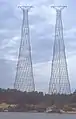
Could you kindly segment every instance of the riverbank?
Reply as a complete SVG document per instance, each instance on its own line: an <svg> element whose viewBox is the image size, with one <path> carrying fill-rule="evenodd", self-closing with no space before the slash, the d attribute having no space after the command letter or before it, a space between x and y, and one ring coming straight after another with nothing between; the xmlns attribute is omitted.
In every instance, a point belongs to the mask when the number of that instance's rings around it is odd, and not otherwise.
<svg viewBox="0 0 76 119"><path fill-rule="evenodd" d="M76 93L74 93L69 95L65 95L61 94L63 95L58 94L56 95L57 94L51 95L47 94L43 94L43 92L23 92L12 89L0 89L0 112L34 112L32 113L38 112L36 113L46 112L46 110L49 106L51 108L57 112L60 110L62 110L66 112L69 111L73 111L75 114L76 108Z"/></svg>
<svg viewBox="0 0 76 119"><path fill-rule="evenodd" d="M67 114L76 114L76 108L68 107L69 106L64 106L62 109L57 107L56 105L52 105L51 107L43 106L45 105L31 105L25 104L25 105L11 104L1 103L0 106L0 112L22 112L35 113L54 113Z"/></svg>
<svg viewBox="0 0 76 119"><path fill-rule="evenodd" d="M75 112L73 111L66 111L68 112L63 112L60 114L76 114L76 110Z"/></svg>

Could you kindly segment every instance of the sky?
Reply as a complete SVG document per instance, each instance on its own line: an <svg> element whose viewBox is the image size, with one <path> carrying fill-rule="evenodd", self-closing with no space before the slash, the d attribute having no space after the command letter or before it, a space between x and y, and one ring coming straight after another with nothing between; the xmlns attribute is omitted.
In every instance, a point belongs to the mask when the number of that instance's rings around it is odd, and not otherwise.
<svg viewBox="0 0 76 119"><path fill-rule="evenodd" d="M30 5L35 6L29 12L29 20L30 34L30 38L32 50L32 55L33 69L35 84L36 90L46 92L48 92L49 83L51 74L51 63L53 51L54 35L55 24L56 14L55 10L50 7L52 5L67 5L67 7L62 13L63 22L64 34L64 39L66 50L67 63L68 65L69 79L71 84L71 88L73 92L76 88L76 68L75 64L76 58L76 12L75 14L76 5L75 7L76 1L74 0L0 0L0 87L3 88L13 88L14 80L15 82L16 67L18 55L19 48L20 44L22 19L22 12L18 7L18 5Z"/></svg>

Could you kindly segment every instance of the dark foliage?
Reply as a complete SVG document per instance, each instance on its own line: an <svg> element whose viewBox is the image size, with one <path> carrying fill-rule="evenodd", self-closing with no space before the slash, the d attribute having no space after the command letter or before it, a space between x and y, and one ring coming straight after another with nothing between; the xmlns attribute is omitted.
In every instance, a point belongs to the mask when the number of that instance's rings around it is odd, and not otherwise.
<svg viewBox="0 0 76 119"><path fill-rule="evenodd" d="M69 95L58 95L60 94L56 95L51 95L45 94L44 96L43 92L28 92L30 93L18 91L14 89L9 89L5 90L7 89L1 89L0 87L0 103L16 104L21 105L27 105L25 104L32 105L43 105L47 107L48 106L54 105L54 104L59 106L60 107L64 106L63 105L76 103L76 93L74 92L73 94Z"/></svg>

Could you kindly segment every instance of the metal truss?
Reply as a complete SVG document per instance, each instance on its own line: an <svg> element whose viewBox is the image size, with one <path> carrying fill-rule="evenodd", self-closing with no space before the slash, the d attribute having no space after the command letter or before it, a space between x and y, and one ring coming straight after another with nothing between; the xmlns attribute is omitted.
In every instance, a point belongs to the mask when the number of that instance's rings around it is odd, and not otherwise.
<svg viewBox="0 0 76 119"><path fill-rule="evenodd" d="M32 9L32 6L31 6L18 6L22 9L23 13L23 19L22 26L21 37L21 41L20 45L19 54L17 66L16 76L15 79L14 88L18 90L23 91L30 92L35 91L35 87L33 73L32 63L31 52L30 40L29 31L28 15L28 13L31 7Z"/></svg>
<svg viewBox="0 0 76 119"><path fill-rule="evenodd" d="M51 75L49 86L49 94L70 94L71 92L69 78L68 74L67 65L65 51L65 47L63 37L63 27L62 22L61 11L67 6L52 6L52 9L53 7L56 11L56 18L55 33L55 38L53 50L53 58L52 62Z"/></svg>

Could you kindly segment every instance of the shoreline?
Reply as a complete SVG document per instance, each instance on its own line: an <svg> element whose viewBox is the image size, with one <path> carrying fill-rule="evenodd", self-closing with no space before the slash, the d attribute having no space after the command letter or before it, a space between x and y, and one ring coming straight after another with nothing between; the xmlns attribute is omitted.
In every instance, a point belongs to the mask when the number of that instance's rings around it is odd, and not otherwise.
<svg viewBox="0 0 76 119"><path fill-rule="evenodd" d="M40 113L49 114L76 114L76 112L72 111L68 112L70 111L66 112L59 112L61 113L53 112L48 113L46 112L37 112L29 111L25 112L21 111L23 112L15 111L4 111L0 112L1 113L35 113L36 114L37 113L42 114Z"/></svg>

